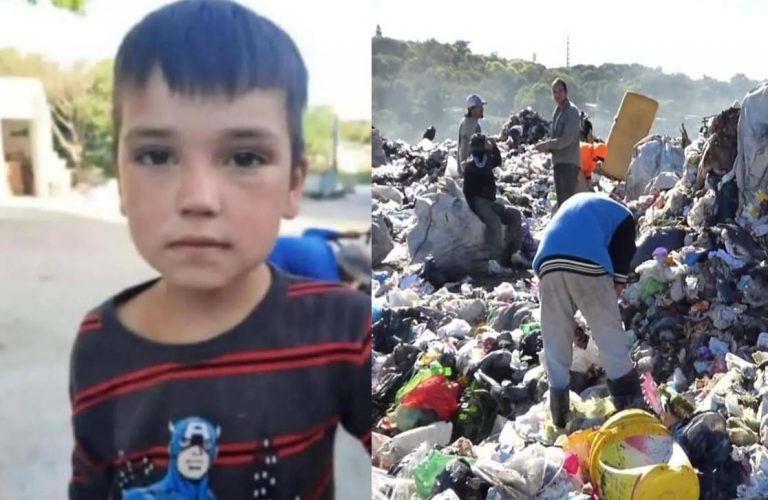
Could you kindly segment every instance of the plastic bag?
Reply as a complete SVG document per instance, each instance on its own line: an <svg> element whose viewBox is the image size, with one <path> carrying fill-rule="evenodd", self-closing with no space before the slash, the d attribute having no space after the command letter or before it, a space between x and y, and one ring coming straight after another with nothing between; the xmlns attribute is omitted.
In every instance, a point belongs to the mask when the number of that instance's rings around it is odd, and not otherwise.
<svg viewBox="0 0 768 500"><path fill-rule="evenodd" d="M446 337L448 336L457 338L468 337L471 331L471 326L465 320L459 319L453 319L448 324L444 325L437 330L437 334L441 337Z"/></svg>
<svg viewBox="0 0 768 500"><path fill-rule="evenodd" d="M411 500L412 496L416 493L415 483L413 479L405 478L397 478L389 476L385 471L373 466L372 475L372 500Z"/></svg>
<svg viewBox="0 0 768 500"><path fill-rule="evenodd" d="M413 476L417 491L421 497L425 499L429 497L436 479L440 473L444 470L447 464L460 457L444 454L436 450L431 450L426 459L413 469Z"/></svg>
<svg viewBox="0 0 768 500"><path fill-rule="evenodd" d="M407 408L411 408L434 411L440 420L446 421L451 419L458 409L458 404L460 392L460 387L457 383L449 381L443 375L439 375L428 378L420 383L401 400L401 406Z"/></svg>
<svg viewBox="0 0 768 500"><path fill-rule="evenodd" d="M581 471L588 474L589 472L589 456L592 443L598 431L595 429L586 429L571 434L566 438L566 442L563 446L563 451L573 453L578 457L579 467Z"/></svg>
<svg viewBox="0 0 768 500"><path fill-rule="evenodd" d="M501 282L493 291L495 295L497 300L504 301L512 301L516 298L516 293L514 288L512 284L508 282Z"/></svg>
<svg viewBox="0 0 768 500"><path fill-rule="evenodd" d="M458 458L448 463L445 468L436 478L432 488L432 495L438 495L445 491L452 491L456 497L462 500L484 500L486 492L489 486L481 480L475 476L471 468L471 464L464 458Z"/></svg>
<svg viewBox="0 0 768 500"><path fill-rule="evenodd" d="M413 307L418 303L419 299L418 294L412 290L408 290L392 289L387 294L387 302L389 306L394 308L399 307Z"/></svg>

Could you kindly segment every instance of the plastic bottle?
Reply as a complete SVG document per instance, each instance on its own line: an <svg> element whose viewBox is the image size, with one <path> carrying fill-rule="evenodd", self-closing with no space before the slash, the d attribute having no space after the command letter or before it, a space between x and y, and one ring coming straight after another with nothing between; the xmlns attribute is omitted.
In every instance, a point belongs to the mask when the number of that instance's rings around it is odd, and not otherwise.
<svg viewBox="0 0 768 500"><path fill-rule="evenodd" d="M555 192L549 192L547 196L547 200L553 203L557 201L557 197Z"/></svg>

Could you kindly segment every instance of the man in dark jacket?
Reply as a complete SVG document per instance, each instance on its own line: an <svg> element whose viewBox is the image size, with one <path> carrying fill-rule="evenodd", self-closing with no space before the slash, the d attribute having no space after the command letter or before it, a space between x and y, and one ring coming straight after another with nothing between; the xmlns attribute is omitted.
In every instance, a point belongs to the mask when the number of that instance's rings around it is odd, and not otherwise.
<svg viewBox="0 0 768 500"><path fill-rule="evenodd" d="M631 260L635 252L635 224L631 212L620 203L602 194L590 193L577 193L568 199L560 208L546 229L533 262L533 268L540 280L541 325L544 348L543 362L549 379L550 407L554 424L559 427L565 426L569 405L570 371L572 355L576 310L581 310L599 350L600 363L607 373L609 391L617 408L642 407L642 397L639 376L633 366L620 316L617 300L626 282Z"/></svg>
<svg viewBox="0 0 768 500"><path fill-rule="evenodd" d="M476 134L471 137L469 158L462 164L464 181L463 192L471 209L485 225L485 242L491 258L488 269L499 270L500 261L507 262L511 256L521 248L522 242L522 216L520 211L496 201L496 185L493 169L501 165L501 155L496 145L487 140L483 134ZM502 239L502 224L506 225L511 234L509 247L504 251Z"/></svg>

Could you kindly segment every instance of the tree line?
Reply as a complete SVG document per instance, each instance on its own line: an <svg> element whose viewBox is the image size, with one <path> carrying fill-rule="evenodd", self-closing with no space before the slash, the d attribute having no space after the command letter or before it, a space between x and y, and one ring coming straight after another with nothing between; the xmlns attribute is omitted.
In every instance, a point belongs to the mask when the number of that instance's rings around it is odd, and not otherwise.
<svg viewBox="0 0 768 500"><path fill-rule="evenodd" d="M113 159L113 145L111 111L111 97L113 81L113 60L109 59L95 62L63 66L38 54L23 54L13 49L0 49L0 76L34 77L40 80L44 87L52 117L54 144L59 154L75 172L76 180L88 179L94 171L108 178L117 175ZM307 110L304 120L305 141L311 164L322 171L330 161L334 127L334 112L331 106L315 106ZM340 141L358 145L370 145L371 123L364 121L340 121L339 126Z"/></svg>
<svg viewBox="0 0 768 500"><path fill-rule="evenodd" d="M435 125L438 132L437 140L455 139L459 122L465 110L464 104L467 93L477 93L486 100L484 131L496 134L512 113L530 107L549 120L554 108L549 85L558 75L567 81L570 99L583 111L589 114L597 135L606 138L625 91L634 91L656 99L660 106L651 132L677 136L683 123L694 138L703 118L716 114L740 100L759 83L739 73L726 82L707 77L693 79L682 73L666 74L659 67L652 68L638 64L575 65L568 68L549 68L531 61L503 58L494 53L485 55L471 53L468 42L441 43L433 39L423 42L398 40L382 36L378 29L372 41L372 82L373 122L387 138L401 138L410 142L417 141L427 126Z"/></svg>

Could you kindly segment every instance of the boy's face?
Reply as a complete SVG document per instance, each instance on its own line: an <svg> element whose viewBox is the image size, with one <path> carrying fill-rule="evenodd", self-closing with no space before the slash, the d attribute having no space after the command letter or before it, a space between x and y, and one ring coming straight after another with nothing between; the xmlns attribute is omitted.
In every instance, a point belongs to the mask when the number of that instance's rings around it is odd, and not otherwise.
<svg viewBox="0 0 768 500"><path fill-rule="evenodd" d="M300 168L291 169L289 129L284 92L277 90L256 89L230 100L224 95L194 97L172 94L159 71L155 71L142 91L125 89L122 95L118 162L122 212L127 216L132 237L141 255L169 282L177 286L202 290L223 287L264 262L277 237L281 218L294 218L298 213L307 163L302 159Z"/></svg>

